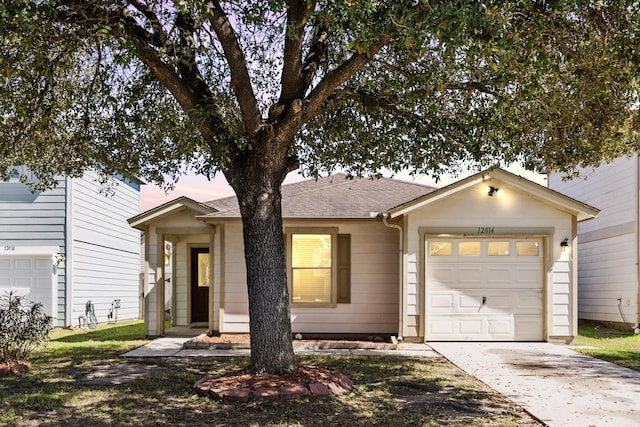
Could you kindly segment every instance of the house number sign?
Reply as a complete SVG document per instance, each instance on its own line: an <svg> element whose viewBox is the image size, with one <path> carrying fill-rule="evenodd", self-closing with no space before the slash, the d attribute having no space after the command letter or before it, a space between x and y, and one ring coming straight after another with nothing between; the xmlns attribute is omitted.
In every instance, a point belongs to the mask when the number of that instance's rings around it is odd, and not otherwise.
<svg viewBox="0 0 640 427"><path fill-rule="evenodd" d="M4 246L4 250L7 251L13 251L15 250L15 246Z"/></svg>
<svg viewBox="0 0 640 427"><path fill-rule="evenodd" d="M478 227L477 229L477 233L480 234L494 234L495 230L494 227Z"/></svg>

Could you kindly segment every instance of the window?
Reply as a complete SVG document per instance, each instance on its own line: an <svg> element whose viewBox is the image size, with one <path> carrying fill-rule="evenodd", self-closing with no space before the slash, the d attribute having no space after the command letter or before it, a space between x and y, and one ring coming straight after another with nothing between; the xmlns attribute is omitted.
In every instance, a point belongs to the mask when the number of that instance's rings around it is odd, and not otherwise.
<svg viewBox="0 0 640 427"><path fill-rule="evenodd" d="M520 241L516 243L517 249L517 256L539 256L539 243L532 241Z"/></svg>
<svg viewBox="0 0 640 427"><path fill-rule="evenodd" d="M459 256L481 256L481 242L477 241L478 242L470 241L460 241L459 244Z"/></svg>
<svg viewBox="0 0 640 427"><path fill-rule="evenodd" d="M197 253L197 270L198 284L197 282L198 287L209 287L209 276L210 278L209 269L209 253Z"/></svg>
<svg viewBox="0 0 640 427"><path fill-rule="evenodd" d="M452 256L452 242L437 241L433 241L429 243L429 252L430 256Z"/></svg>
<svg viewBox="0 0 640 427"><path fill-rule="evenodd" d="M293 234L292 239L292 297L294 302L311 303L330 303L332 286L332 236L328 234Z"/></svg>
<svg viewBox="0 0 640 427"><path fill-rule="evenodd" d="M338 303L350 303L350 235L337 234L337 229L305 229L297 232L288 233L288 273L292 303L306 305L332 305Z"/></svg>
<svg viewBox="0 0 640 427"><path fill-rule="evenodd" d="M499 242L501 241L489 241L488 244L488 256L509 256L510 252L510 241Z"/></svg>

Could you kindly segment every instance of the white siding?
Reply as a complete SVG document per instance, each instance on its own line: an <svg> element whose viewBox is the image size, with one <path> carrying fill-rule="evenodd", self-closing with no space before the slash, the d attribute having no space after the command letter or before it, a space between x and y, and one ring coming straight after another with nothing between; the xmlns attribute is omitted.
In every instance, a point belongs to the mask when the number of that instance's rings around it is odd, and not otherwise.
<svg viewBox="0 0 640 427"><path fill-rule="evenodd" d="M101 186L94 173L88 173L82 178L72 180L70 195L72 199L71 216L73 302L72 307L72 319L85 314L86 304L89 300L93 303L96 316L100 323L105 323L110 320L108 316L114 300L119 299L121 306L117 313L118 320L137 318L139 313L140 231L130 228L126 220L139 212L139 189L118 180L114 195L100 194Z"/></svg>
<svg viewBox="0 0 640 427"><path fill-rule="evenodd" d="M546 250L546 270L544 287L546 298L545 309L546 339L554 337L569 337L574 335L576 326L572 322L571 273L566 271L570 266L560 256L560 242L566 238L572 241L572 215L553 208L539 200L522 193L519 189L511 187L501 182L489 181L458 192L447 198L411 213L405 218L407 268L404 276L407 307L403 333L405 337L424 337L424 276L420 273L424 266L424 254L421 236L429 230L438 230L439 233L478 235L479 226L491 230L489 235L482 234L485 238L494 235L506 235L533 234L548 238ZM489 184L499 188L499 192L492 197L488 197L486 188Z"/></svg>
<svg viewBox="0 0 640 427"><path fill-rule="evenodd" d="M561 174L549 174L549 187L589 204L601 210L598 218L578 224L579 258L578 266L579 318L604 321L623 322L622 311L628 323L635 323L638 318L638 284L637 257L638 252L636 235L638 215L636 177L638 165L638 158L619 158L612 163L595 169L581 170L581 177L563 182ZM621 307L618 306L618 298L621 298Z"/></svg>
<svg viewBox="0 0 640 427"><path fill-rule="evenodd" d="M66 198L66 183L65 179L59 179L57 188L44 192L31 193L26 185L13 182L0 182L0 246L20 247L35 246L58 247L58 253L65 255L65 220ZM57 313L53 316L58 318L58 325L63 327L65 316L66 295L65 278L65 264L61 263L58 269Z"/></svg>

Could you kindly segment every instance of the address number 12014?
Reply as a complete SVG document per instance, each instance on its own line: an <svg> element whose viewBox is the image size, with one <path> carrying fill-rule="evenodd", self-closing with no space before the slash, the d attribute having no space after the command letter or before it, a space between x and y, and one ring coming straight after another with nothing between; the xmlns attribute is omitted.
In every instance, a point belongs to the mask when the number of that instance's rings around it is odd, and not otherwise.
<svg viewBox="0 0 640 427"><path fill-rule="evenodd" d="M478 227L477 229L477 233L480 234L494 234L495 230L494 227Z"/></svg>

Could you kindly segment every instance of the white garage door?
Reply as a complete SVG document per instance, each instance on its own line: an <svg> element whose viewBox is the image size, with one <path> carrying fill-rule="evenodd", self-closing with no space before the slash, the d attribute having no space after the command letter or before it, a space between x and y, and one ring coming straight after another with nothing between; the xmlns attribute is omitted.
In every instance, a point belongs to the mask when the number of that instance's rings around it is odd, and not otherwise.
<svg viewBox="0 0 640 427"><path fill-rule="evenodd" d="M537 238L445 239L426 239L426 339L433 341L443 340L514 341L542 340L544 331L543 264L543 252L542 240Z"/></svg>
<svg viewBox="0 0 640 427"><path fill-rule="evenodd" d="M56 279L51 255L10 255L8 256L0 256L0 293L4 294L9 291L12 291L19 295L24 296L29 301L39 302L43 304L46 314L50 316L57 317L55 301L55 294L57 290Z"/></svg>

